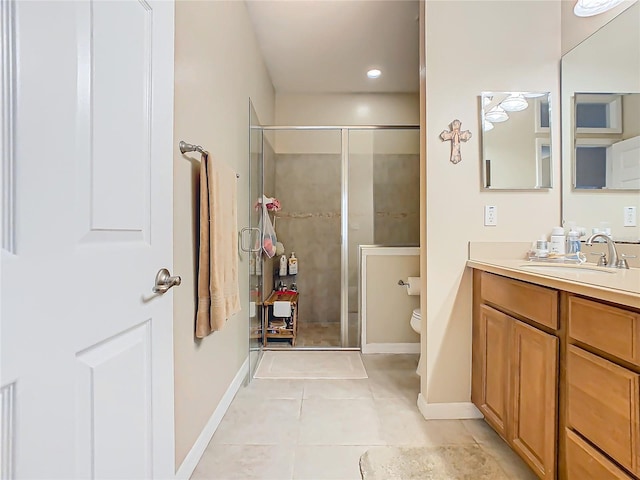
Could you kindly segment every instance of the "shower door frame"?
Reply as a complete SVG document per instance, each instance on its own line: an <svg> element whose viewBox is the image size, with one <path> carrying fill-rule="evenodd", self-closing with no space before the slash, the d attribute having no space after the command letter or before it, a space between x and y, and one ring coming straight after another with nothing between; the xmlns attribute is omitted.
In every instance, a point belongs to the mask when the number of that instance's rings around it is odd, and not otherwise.
<svg viewBox="0 0 640 480"><path fill-rule="evenodd" d="M329 125L309 126L263 125L260 129L270 131L287 130L310 131L314 130L323 131L331 130L340 131L341 135L341 268L340 277L341 281L340 306L340 327L341 345L333 347L262 347L266 350L351 350L360 351L362 346L354 347L349 347L349 297L348 293L349 281L349 236L348 232L349 214L349 133L353 130L419 130L421 125L413 124L406 124L390 125L378 124L376 125ZM360 340L362 325L362 321L360 309L358 309L358 331L355 336ZM264 151L264 140L266 136L262 135L262 151Z"/></svg>

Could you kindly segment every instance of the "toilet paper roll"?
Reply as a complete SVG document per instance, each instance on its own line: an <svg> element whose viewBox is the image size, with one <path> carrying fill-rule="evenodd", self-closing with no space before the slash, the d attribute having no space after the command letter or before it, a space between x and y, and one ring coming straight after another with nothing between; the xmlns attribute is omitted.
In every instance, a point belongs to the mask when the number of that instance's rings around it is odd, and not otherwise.
<svg viewBox="0 0 640 480"><path fill-rule="evenodd" d="M420 277L408 277L408 279L406 283L408 284L407 289L407 291L408 295L420 295L421 291L421 281Z"/></svg>

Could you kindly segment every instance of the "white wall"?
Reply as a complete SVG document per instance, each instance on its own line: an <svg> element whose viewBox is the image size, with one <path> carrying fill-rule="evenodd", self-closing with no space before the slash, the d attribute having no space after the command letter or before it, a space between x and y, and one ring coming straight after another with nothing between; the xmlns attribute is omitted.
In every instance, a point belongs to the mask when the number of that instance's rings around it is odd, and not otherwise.
<svg viewBox="0 0 640 480"><path fill-rule="evenodd" d="M176 6L175 72L174 189L174 273L182 276L182 285L174 290L175 413L176 447L176 465L180 466L248 355L248 289L247 280L248 258L242 253L239 276L243 310L228 321L224 329L201 340L194 340L194 326L196 295L196 265L197 259L195 222L198 217L195 194L198 181L199 161L190 161L180 154L177 147L179 140L202 144L215 157L231 166L240 176L238 184L238 226L248 225L249 96L251 97L262 122L272 123L275 97L269 77L260 55L244 2L234 1L178 1Z"/></svg>
<svg viewBox="0 0 640 480"><path fill-rule="evenodd" d="M361 308L363 327L366 337L363 341L363 351L367 350L366 344L374 344L383 351L385 344L403 344L414 343L418 346L420 339L419 335L410 327L410 320L413 309L420 307L420 295L408 295L406 287L398 285L398 280L406 281L408 277L420 277L419 247L372 247L363 249L362 266L362 297L364 306Z"/></svg>
<svg viewBox="0 0 640 480"><path fill-rule="evenodd" d="M557 181L553 190L537 192L498 192L481 190L479 94L483 91L550 91L552 106L559 103L560 2L524 1L515 2L493 1L427 1L426 6L426 203L426 279L427 288L426 315L423 310L423 329L426 333L426 360L421 382L422 400L427 404L469 402L471 374L471 272L465 268L468 241L531 241L560 223L560 187ZM462 128L471 130L473 137L462 145L462 162L455 165L449 161L450 143L440 142L439 135L456 118L462 121ZM552 131L555 179L559 178L559 109L552 111ZM498 206L498 227L483 227L483 205ZM530 44L536 47L522 49Z"/></svg>

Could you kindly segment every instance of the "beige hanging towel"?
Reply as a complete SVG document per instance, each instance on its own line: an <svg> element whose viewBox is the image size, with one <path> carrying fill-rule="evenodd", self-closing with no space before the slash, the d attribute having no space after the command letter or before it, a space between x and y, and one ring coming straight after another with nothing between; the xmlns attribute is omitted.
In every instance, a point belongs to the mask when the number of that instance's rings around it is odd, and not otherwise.
<svg viewBox="0 0 640 480"><path fill-rule="evenodd" d="M241 310L239 294L238 275L237 212L237 184L235 172L222 162L213 160L206 153L202 155L200 174L200 238L198 280L198 305L196 323L196 338L202 338L222 328L228 318Z"/></svg>

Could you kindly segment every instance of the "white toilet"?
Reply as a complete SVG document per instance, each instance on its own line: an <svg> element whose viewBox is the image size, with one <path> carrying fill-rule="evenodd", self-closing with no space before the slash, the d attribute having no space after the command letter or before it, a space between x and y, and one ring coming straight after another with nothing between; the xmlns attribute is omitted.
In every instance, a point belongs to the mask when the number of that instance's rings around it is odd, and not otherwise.
<svg viewBox="0 0 640 480"><path fill-rule="evenodd" d="M419 308L413 309L412 315L410 320L410 324L412 328L416 333L421 334L421 312ZM419 376L420 374L423 360L422 358L422 354L420 354L418 366L416 372Z"/></svg>
<svg viewBox="0 0 640 480"><path fill-rule="evenodd" d="M419 308L417 308L413 310L412 315L410 320L410 324L412 328L416 333L420 334L421 328L421 313Z"/></svg>

